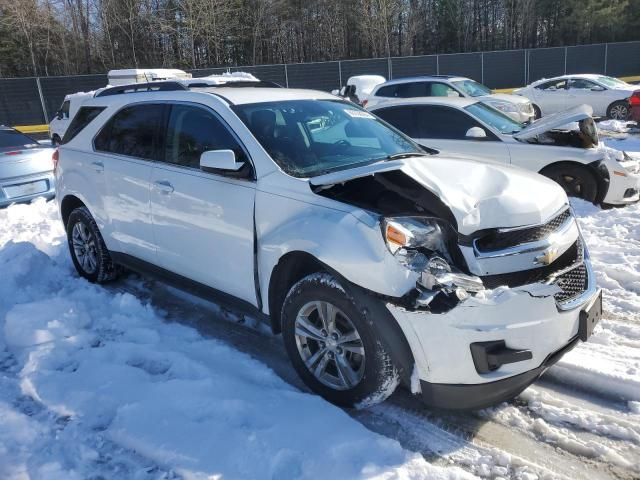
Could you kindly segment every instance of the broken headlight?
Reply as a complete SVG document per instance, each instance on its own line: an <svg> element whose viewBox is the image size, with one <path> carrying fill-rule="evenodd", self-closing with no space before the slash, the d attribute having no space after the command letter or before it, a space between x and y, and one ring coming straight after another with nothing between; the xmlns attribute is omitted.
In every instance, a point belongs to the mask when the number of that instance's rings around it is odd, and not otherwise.
<svg viewBox="0 0 640 480"><path fill-rule="evenodd" d="M475 276L465 274L455 267L447 245L451 243L454 233L451 227L440 219L427 217L393 217L384 219L382 224L384 238L389 249L399 262L411 270L421 273L418 282L421 286L430 290L445 290L456 293L459 298L467 296L467 292L476 292L484 289L481 279Z"/></svg>

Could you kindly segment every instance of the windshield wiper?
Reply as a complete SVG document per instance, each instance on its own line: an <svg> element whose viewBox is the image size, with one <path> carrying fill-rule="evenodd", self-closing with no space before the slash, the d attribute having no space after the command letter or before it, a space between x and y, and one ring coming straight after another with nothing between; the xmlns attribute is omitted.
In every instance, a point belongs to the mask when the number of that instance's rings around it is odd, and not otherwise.
<svg viewBox="0 0 640 480"><path fill-rule="evenodd" d="M392 154L387 156L384 160L394 160L412 157L417 156L429 156L434 154L436 153L418 152L402 152L400 153Z"/></svg>

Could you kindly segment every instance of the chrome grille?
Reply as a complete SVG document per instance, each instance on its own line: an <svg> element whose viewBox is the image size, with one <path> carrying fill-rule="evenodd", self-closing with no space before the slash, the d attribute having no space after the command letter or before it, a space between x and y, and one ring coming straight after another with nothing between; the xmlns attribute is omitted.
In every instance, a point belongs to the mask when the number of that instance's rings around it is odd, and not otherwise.
<svg viewBox="0 0 640 480"><path fill-rule="evenodd" d="M556 293L554 297L558 303L564 303L582 295L588 287L588 276L587 269L583 261L578 266L563 273L556 277L552 283L562 289L562 292Z"/></svg>
<svg viewBox="0 0 640 480"><path fill-rule="evenodd" d="M566 209L546 223L542 225L515 230L501 231L495 231L476 240L475 245L478 250L482 252L489 252L541 240L547 237L552 233L559 229L571 216L570 210Z"/></svg>

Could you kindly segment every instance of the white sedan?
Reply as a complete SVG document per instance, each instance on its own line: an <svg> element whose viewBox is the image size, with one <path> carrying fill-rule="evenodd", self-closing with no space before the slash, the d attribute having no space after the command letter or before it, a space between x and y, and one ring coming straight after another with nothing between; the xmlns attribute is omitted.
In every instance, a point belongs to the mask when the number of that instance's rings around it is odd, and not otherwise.
<svg viewBox="0 0 640 480"><path fill-rule="evenodd" d="M576 106L585 104L591 106L594 116L622 120L626 119L629 114L629 99L635 91L640 92L640 86L629 84L616 78L603 75L591 74L575 74L540 80L533 83L526 87L514 91L513 93L528 98L532 103L536 112L536 118L545 115L562 111Z"/></svg>
<svg viewBox="0 0 640 480"><path fill-rule="evenodd" d="M424 97L389 102L370 109L373 113L410 136L420 144L447 153L455 153L517 166L540 173L559 183L568 194L598 204L622 205L637 202L640 198L640 162L619 151L607 148L600 143L590 107L583 105L540 119L527 126L516 122L496 109L473 99Z"/></svg>

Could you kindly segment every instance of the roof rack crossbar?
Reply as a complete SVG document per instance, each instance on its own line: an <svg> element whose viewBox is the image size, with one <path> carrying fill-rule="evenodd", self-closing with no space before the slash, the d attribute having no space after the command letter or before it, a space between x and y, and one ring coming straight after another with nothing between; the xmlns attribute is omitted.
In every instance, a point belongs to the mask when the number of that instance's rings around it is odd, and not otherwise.
<svg viewBox="0 0 640 480"><path fill-rule="evenodd" d="M100 97L131 93L158 91L183 91L188 89L185 85L177 81L156 81L150 82L133 84L110 87L98 93L95 97Z"/></svg>

